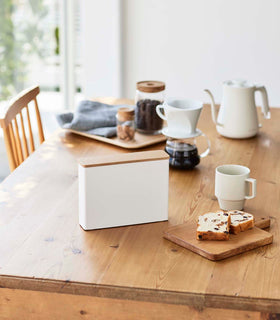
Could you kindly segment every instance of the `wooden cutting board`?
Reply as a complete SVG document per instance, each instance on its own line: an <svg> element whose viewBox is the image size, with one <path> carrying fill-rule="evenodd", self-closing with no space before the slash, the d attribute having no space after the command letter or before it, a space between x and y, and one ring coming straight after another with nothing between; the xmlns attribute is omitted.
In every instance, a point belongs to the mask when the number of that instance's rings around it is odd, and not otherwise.
<svg viewBox="0 0 280 320"><path fill-rule="evenodd" d="M168 228L164 233L164 238L169 240L202 256L210 260L217 261L263 246L272 243L274 237L269 232L259 229L269 227L271 221L267 218L261 218L255 221L255 226L253 229L242 232L237 235L230 234L230 239L227 241L200 241L196 239L196 232L197 226L195 222L189 222Z"/></svg>

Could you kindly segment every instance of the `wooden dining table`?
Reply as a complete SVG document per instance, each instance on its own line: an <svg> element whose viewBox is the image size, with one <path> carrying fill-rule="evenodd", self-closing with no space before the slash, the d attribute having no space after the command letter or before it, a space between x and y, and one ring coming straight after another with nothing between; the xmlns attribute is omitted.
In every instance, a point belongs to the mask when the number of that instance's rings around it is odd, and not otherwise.
<svg viewBox="0 0 280 320"><path fill-rule="evenodd" d="M259 118L263 125L256 137L245 140L226 139L218 134L211 119L210 107L205 104L197 127L207 134L211 142L211 153L193 170L177 170L170 168L169 177L169 221L97 230L85 231L78 224L78 159L129 152L164 149L165 143L160 143L140 150L127 150L59 129L49 138L25 161L0 184L0 319L240 319L280 319L280 109L271 109L271 120L263 120L259 113ZM257 179L257 197L246 202L245 210L257 216L269 216L271 221L269 232L273 234L274 243L216 262L208 260L163 238L163 233L168 227L190 221L195 221L200 214L220 208L214 194L215 167L230 163L244 165L250 168L252 177ZM133 103L129 100L102 99L110 103ZM108 201L114 201L108 194Z"/></svg>

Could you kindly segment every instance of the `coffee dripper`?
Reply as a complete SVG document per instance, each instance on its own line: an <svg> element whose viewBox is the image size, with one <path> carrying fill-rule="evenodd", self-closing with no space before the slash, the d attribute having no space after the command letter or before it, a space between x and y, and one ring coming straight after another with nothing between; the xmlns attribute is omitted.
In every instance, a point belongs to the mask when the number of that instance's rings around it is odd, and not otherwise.
<svg viewBox="0 0 280 320"><path fill-rule="evenodd" d="M200 130L196 128L197 123L203 106L203 103L199 101L187 99L174 99L169 98L164 104L156 106L157 115L167 122L167 127L163 128L162 132L167 138L165 150L168 154L170 156L169 161L170 166L180 169L192 169L200 163L200 159L206 157L210 151L210 142L206 135ZM197 147L197 139L200 137L204 137L207 143L207 147L205 151L199 155ZM164 114L160 111L164 108Z"/></svg>

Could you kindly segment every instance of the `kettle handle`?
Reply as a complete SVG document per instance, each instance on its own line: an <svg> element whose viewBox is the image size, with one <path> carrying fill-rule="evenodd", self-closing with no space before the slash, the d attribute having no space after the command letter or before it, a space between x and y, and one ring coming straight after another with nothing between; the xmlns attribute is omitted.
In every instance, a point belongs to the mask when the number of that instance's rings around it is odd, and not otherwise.
<svg viewBox="0 0 280 320"><path fill-rule="evenodd" d="M211 111L212 119L215 125L219 126L223 126L223 124L219 123L218 124L217 117L216 107L213 95L210 90L206 89L204 89L204 93L205 92L210 96L211 102Z"/></svg>
<svg viewBox="0 0 280 320"><path fill-rule="evenodd" d="M264 118L266 119L270 119L271 117L269 105L268 101L268 97L266 89L264 86L256 86L255 91L260 91L262 98L262 113L264 114Z"/></svg>
<svg viewBox="0 0 280 320"><path fill-rule="evenodd" d="M210 141L206 135L202 132L201 132L200 136L202 136L206 139L207 143L207 148L204 152L199 155L200 158L204 158L205 157L209 154L211 145ZM195 142L196 144L196 141Z"/></svg>

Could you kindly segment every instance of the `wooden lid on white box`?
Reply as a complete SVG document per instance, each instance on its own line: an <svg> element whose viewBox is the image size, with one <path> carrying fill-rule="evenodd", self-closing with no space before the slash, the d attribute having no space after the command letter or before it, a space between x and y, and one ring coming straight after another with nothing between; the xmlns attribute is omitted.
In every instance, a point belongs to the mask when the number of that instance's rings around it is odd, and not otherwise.
<svg viewBox="0 0 280 320"><path fill-rule="evenodd" d="M168 155L165 151L161 150L154 150L156 151L151 151L137 152L129 153L115 154L108 156L99 156L92 158L86 158L80 159L78 160L80 165L86 168L90 167L103 166L120 164L129 163L140 162L160 160L164 160L169 159Z"/></svg>

